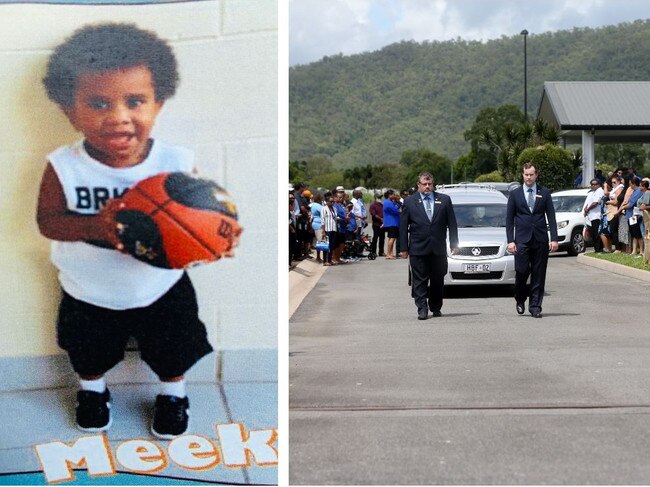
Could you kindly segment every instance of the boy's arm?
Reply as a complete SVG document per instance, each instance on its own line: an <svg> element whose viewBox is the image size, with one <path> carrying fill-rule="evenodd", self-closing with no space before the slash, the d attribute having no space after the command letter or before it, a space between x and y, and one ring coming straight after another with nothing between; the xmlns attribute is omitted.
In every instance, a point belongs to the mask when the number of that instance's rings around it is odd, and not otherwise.
<svg viewBox="0 0 650 487"><path fill-rule="evenodd" d="M45 170L41 184L39 193L37 213L37 222L40 232L49 239L61 241L83 241L111 248L119 248L120 244L115 232L116 226L113 216L116 209L116 204L110 204L97 215L80 215L68 210L62 186L52 166L48 164Z"/></svg>

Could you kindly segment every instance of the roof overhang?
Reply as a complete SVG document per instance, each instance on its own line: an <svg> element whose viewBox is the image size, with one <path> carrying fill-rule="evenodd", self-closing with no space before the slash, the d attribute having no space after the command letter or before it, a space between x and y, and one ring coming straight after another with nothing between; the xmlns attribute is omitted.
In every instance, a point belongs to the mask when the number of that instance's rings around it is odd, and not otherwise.
<svg viewBox="0 0 650 487"><path fill-rule="evenodd" d="M629 143L650 143L650 127L602 127L580 126L562 126L560 129L560 137L564 140L566 144L581 144L583 131L591 132L594 136L594 143L598 144Z"/></svg>
<svg viewBox="0 0 650 487"><path fill-rule="evenodd" d="M582 144L583 130L592 133L596 144L619 143L650 143L650 82L545 82L538 110L537 116L558 129L566 144Z"/></svg>

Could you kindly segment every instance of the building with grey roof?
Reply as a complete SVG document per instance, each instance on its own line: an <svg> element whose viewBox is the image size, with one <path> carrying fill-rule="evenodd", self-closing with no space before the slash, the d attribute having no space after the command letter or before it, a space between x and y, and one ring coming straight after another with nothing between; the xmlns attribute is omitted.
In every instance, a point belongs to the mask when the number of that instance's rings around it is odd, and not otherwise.
<svg viewBox="0 0 650 487"><path fill-rule="evenodd" d="M566 81L564 82L545 82L541 101L538 110L537 116L558 129L564 144L582 144L583 156L583 186L594 176L595 152L595 144L616 143L650 143L650 82L638 81L622 81L618 82L598 81Z"/></svg>

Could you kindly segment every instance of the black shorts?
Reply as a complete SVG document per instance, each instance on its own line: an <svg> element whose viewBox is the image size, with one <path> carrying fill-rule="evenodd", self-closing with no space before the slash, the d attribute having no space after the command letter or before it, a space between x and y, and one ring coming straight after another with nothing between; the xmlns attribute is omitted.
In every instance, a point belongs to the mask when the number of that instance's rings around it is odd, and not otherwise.
<svg viewBox="0 0 650 487"><path fill-rule="evenodd" d="M80 375L102 375L123 360L127 341L131 335L137 340L141 357L160 378L170 378L182 375L201 358L214 350L208 341L205 327L198 317L198 307L195 292L189 276L185 275L160 298L149 306L124 310L113 310L100 307L76 299L64 292L59 309L57 336L59 346L67 351L75 372Z"/></svg>
<svg viewBox="0 0 650 487"><path fill-rule="evenodd" d="M297 229L296 235L299 242L310 242L313 238L313 233L309 232L308 222L306 219L298 218L296 224L296 231Z"/></svg>
<svg viewBox="0 0 650 487"><path fill-rule="evenodd" d="M306 230L297 230L297 240L304 243L307 242L311 242L313 239L314 235Z"/></svg>
<svg viewBox="0 0 650 487"><path fill-rule="evenodd" d="M385 227L386 233L386 234L388 237L389 238L398 238L399 236L399 227Z"/></svg>

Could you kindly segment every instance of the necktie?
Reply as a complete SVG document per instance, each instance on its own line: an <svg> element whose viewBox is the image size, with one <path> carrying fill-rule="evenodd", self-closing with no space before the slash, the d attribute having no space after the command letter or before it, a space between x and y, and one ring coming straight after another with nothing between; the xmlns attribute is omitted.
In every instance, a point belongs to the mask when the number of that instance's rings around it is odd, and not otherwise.
<svg viewBox="0 0 650 487"><path fill-rule="evenodd" d="M433 214L430 198L430 196L426 196L425 199L425 209L428 217L431 222Z"/></svg>
<svg viewBox="0 0 650 487"><path fill-rule="evenodd" d="M532 188L529 188L528 191L528 196L527 201L529 208L531 212L532 213L534 205L534 199L533 192Z"/></svg>

